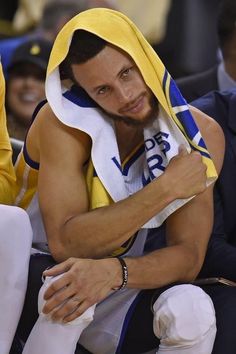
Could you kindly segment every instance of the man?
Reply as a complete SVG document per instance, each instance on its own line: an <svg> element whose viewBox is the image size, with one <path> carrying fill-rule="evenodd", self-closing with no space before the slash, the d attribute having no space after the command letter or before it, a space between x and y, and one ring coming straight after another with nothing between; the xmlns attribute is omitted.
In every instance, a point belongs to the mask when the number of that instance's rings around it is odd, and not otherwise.
<svg viewBox="0 0 236 354"><path fill-rule="evenodd" d="M219 173L223 156L223 134L216 123L195 109L190 108L202 133L202 138L189 110L175 85L157 56L138 30L124 15L108 9L97 9L84 12L72 19L59 34L52 50L46 83L47 104L37 110L17 167L18 184L17 191L17 202L28 210L31 217L35 241L42 242L44 230L37 207L38 194L50 252L55 260L62 263L44 273L46 280L39 294L39 317L24 348L24 353L74 353L77 340L88 350L94 353L142 353L149 350L168 353L178 352L211 354L215 334L215 321L211 301L200 288L187 284L170 286L175 283L190 282L196 277L202 265L212 225L212 185L206 188L206 183L216 178L214 166L204 143L204 137ZM29 285L19 332L24 340L36 319L37 294L41 285L41 271L55 263L52 257L44 255L31 258ZM145 254L144 250L147 239L147 229L161 225L166 218L168 247ZM71 80L76 84L66 91L61 85L61 79ZM188 142L196 152L187 152Z"/></svg>
<svg viewBox="0 0 236 354"><path fill-rule="evenodd" d="M214 228L204 264L199 277L223 277L231 280L236 281L235 265L236 263L236 248L235 250L236 241L235 237L236 233L236 228L234 206L236 196L235 181L236 176L235 165L235 144L234 144L236 128L235 122L236 102L236 90L222 92L214 91L193 102L193 105L210 115L221 125L225 135L226 145L224 162L218 179L214 191L215 217ZM236 287L228 287L221 285L213 289L209 286L208 294L210 294L218 311L219 317L222 316L222 321L218 322L217 327L217 337L213 352L215 354L219 354L223 352L227 354L233 354L236 349L235 333L231 325L235 320L236 315L235 310L235 299Z"/></svg>
<svg viewBox="0 0 236 354"><path fill-rule="evenodd" d="M32 232L28 216L24 210L16 207L11 207L3 204L11 204L13 201L13 195L15 179L15 175L11 159L12 153L11 147L6 127L5 100L5 83L0 63L0 269L1 273L0 280L0 287L1 291L0 306L1 315L0 324L0 350L2 354L8 354L10 349L11 345L23 306L27 283L28 267L31 243L32 241Z"/></svg>
<svg viewBox="0 0 236 354"><path fill-rule="evenodd" d="M182 93L188 102L190 102L200 97L213 90L228 90L236 87L236 59L235 55L236 41L236 29L235 25L236 17L236 2L233 0L223 0L219 7L219 11L217 25L218 38L223 60L215 67L203 72L183 78L177 80L178 85Z"/></svg>
<svg viewBox="0 0 236 354"><path fill-rule="evenodd" d="M235 180L235 170L234 166L235 160L235 145L234 143L236 127L235 115L236 107L236 89L232 89L234 90L221 92L216 91L212 92L198 100L194 101L193 105L213 117L221 126L224 132L226 143L225 156L223 166L215 187L215 198L216 210L214 238L210 240L209 249L209 256L206 261L208 272L207 276L214 276L219 275L232 280L236 282L236 275L234 265L236 261L236 251L235 253L236 240L235 236L236 232L236 225L234 209L234 201L236 197ZM219 262L219 259L224 259L224 262ZM222 247L223 243L227 247ZM213 252L214 247L215 251Z"/></svg>

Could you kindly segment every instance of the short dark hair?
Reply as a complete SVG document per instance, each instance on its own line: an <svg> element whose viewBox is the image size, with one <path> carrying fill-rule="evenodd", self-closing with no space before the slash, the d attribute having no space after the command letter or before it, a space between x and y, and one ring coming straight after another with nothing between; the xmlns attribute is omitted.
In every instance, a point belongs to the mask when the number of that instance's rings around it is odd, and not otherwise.
<svg viewBox="0 0 236 354"><path fill-rule="evenodd" d="M223 0L220 5L219 8L217 24L218 35L220 47L224 50L225 45L230 41L233 35L236 28L236 0Z"/></svg>
<svg viewBox="0 0 236 354"><path fill-rule="evenodd" d="M76 30L73 35L71 43L68 54L64 60L60 65L60 74L62 79L70 78L73 82L74 79L71 67L72 64L81 64L86 62L90 59L94 57L100 52L102 51L107 44L107 42L101 38L91 33L84 30Z"/></svg>

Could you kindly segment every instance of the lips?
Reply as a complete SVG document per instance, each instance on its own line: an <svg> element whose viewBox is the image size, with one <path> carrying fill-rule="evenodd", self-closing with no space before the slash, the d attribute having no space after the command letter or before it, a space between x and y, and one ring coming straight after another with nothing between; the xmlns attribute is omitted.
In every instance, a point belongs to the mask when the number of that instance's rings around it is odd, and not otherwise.
<svg viewBox="0 0 236 354"><path fill-rule="evenodd" d="M120 113L124 114L125 113L136 113L140 112L143 108L144 104L144 96L143 94L137 98L133 103L120 110Z"/></svg>
<svg viewBox="0 0 236 354"><path fill-rule="evenodd" d="M24 93L19 94L19 100L22 102L26 103L30 103L30 104L32 103L37 104L40 100L40 99L37 94L24 92Z"/></svg>

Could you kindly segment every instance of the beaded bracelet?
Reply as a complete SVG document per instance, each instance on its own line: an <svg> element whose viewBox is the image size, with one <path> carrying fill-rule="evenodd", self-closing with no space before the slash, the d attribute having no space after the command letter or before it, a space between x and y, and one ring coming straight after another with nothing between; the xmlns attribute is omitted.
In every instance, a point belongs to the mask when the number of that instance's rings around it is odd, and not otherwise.
<svg viewBox="0 0 236 354"><path fill-rule="evenodd" d="M113 290L117 290L116 291L124 289L127 285L128 281L128 268L123 258L117 257L115 258L119 261L122 268L122 283L119 287L115 288L113 288Z"/></svg>

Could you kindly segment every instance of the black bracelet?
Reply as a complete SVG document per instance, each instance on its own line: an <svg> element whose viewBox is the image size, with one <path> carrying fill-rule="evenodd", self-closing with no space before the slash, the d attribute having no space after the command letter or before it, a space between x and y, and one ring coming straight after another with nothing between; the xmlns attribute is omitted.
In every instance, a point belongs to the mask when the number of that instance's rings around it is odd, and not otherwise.
<svg viewBox="0 0 236 354"><path fill-rule="evenodd" d="M112 289L114 290L118 290L116 291L124 289L127 285L128 281L128 268L123 258L117 257L115 258L119 261L122 268L122 283L119 287L115 288Z"/></svg>

